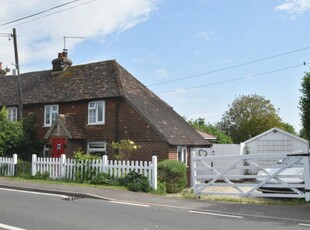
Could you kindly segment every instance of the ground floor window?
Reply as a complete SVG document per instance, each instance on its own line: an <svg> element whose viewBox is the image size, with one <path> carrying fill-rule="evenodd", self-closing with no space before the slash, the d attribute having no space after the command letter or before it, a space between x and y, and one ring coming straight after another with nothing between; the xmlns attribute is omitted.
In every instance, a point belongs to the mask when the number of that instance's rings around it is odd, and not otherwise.
<svg viewBox="0 0 310 230"><path fill-rule="evenodd" d="M179 146L177 147L178 161L184 162L185 165L187 165L187 146Z"/></svg>
<svg viewBox="0 0 310 230"><path fill-rule="evenodd" d="M102 141L98 142L88 142L87 147L87 152L95 155L99 155L101 156L106 155L106 143L105 141Z"/></svg>
<svg viewBox="0 0 310 230"><path fill-rule="evenodd" d="M13 122L16 122L17 120L17 114L18 112L17 107L8 107L7 109L8 115L8 119Z"/></svg>
<svg viewBox="0 0 310 230"><path fill-rule="evenodd" d="M49 154L50 148L50 144L49 143L45 143L43 147L43 157L50 157L50 152Z"/></svg>

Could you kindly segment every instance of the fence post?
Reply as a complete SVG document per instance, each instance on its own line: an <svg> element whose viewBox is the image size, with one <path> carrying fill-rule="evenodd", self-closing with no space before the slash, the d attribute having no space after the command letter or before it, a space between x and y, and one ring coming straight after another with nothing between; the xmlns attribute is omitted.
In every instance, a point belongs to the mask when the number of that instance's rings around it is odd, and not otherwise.
<svg viewBox="0 0 310 230"><path fill-rule="evenodd" d="M106 173L107 173L107 165L108 159L107 155L103 155L102 158L101 172Z"/></svg>
<svg viewBox="0 0 310 230"><path fill-rule="evenodd" d="M59 175L61 179L65 177L66 173L66 164L65 166L66 160L66 155L64 154L61 155L60 164L60 175Z"/></svg>
<svg viewBox="0 0 310 230"><path fill-rule="evenodd" d="M32 164L31 171L31 175L34 176L36 175L36 169L37 155L36 154L32 154Z"/></svg>
<svg viewBox="0 0 310 230"><path fill-rule="evenodd" d="M197 191L196 184L197 183L196 178L196 164L197 164L195 159L196 153L195 155L195 151L191 151L191 165L190 170L191 186L193 189L195 195L197 195Z"/></svg>
<svg viewBox="0 0 310 230"><path fill-rule="evenodd" d="M152 156L152 168L153 166L152 171L152 188L155 190L157 190L157 156Z"/></svg>
<svg viewBox="0 0 310 230"><path fill-rule="evenodd" d="M305 192L305 199L306 201L310 201L310 156L309 155L305 157L304 157L303 161L304 167L304 176Z"/></svg>
<svg viewBox="0 0 310 230"><path fill-rule="evenodd" d="M17 154L13 154L13 176L16 176L17 172L17 165L16 167L17 163Z"/></svg>

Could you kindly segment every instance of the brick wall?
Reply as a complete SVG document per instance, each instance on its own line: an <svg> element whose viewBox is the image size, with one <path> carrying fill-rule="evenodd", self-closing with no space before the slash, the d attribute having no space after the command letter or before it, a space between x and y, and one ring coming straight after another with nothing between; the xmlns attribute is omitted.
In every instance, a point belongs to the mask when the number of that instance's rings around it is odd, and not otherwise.
<svg viewBox="0 0 310 230"><path fill-rule="evenodd" d="M82 147L85 152L87 151L87 142L92 141L107 141L107 150L109 158L113 158L114 151L111 148L111 142L126 139L131 139L140 147L131 157L132 160L140 160L147 161L151 160L152 155L158 156L158 160L170 159L175 160L177 159L176 150L177 146L171 146L165 142L162 138L153 128L151 124L147 123L141 115L137 112L122 98L112 98L108 99L105 99L105 125L87 125L88 109L88 101L82 101L66 103L52 103L59 105L59 114L65 114L70 113L74 118L85 134L85 140L69 140L65 153L71 155L71 152L81 147ZM44 127L44 105L24 105L24 113L25 117L28 113L32 112L36 114L36 120L39 125L38 137L43 140L44 136L49 129L49 127Z"/></svg>

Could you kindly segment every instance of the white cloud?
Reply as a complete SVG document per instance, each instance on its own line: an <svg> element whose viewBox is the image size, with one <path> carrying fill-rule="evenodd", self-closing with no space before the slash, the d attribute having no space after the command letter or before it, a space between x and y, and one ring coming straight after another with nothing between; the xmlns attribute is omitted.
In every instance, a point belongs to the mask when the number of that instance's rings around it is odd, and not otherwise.
<svg viewBox="0 0 310 230"><path fill-rule="evenodd" d="M284 11L288 13L292 19L294 19L310 9L310 0L286 0L284 3L275 7L275 10Z"/></svg>
<svg viewBox="0 0 310 230"><path fill-rule="evenodd" d="M210 41L215 41L216 39L216 34L214 32L210 31L203 31L205 32L200 32L196 33L195 37L205 40Z"/></svg>
<svg viewBox="0 0 310 230"><path fill-rule="evenodd" d="M72 39L67 41L67 49L73 49L76 45L89 39L99 42L105 42L107 36L118 33L131 28L148 19L150 13L156 9L156 4L158 0L112 0L81 0L74 3L38 16L37 17L47 16L34 21L35 17L29 18L30 22L19 25L22 21L14 23L7 26L0 26L0 33L12 33L12 26L17 28L17 33L20 64L26 64L38 60L52 60L63 47L63 36L82 36L86 39ZM0 24L18 19L53 7L57 5L63 4L63 0L46 1L38 0L1 0L0 17ZM6 38L0 37L2 46L0 52L1 61L6 64L14 62L14 52L12 42L5 41ZM53 14L49 16L45 15Z"/></svg>

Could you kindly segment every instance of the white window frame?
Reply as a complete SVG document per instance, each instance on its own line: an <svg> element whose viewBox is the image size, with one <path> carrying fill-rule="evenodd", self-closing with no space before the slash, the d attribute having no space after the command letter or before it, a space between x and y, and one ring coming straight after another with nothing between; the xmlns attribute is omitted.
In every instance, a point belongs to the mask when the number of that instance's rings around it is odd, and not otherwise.
<svg viewBox="0 0 310 230"><path fill-rule="evenodd" d="M43 157L49 157L50 144L49 143L45 143L43 147Z"/></svg>
<svg viewBox="0 0 310 230"><path fill-rule="evenodd" d="M18 108L16 107L7 107L8 120L10 120L12 122L16 122L17 120L18 112Z"/></svg>
<svg viewBox="0 0 310 230"><path fill-rule="evenodd" d="M187 167L187 159L188 155L187 146L178 146L177 149L177 160L183 162Z"/></svg>
<svg viewBox="0 0 310 230"><path fill-rule="evenodd" d="M59 113L59 105L57 104L53 104L55 105L46 105L44 108L44 127L49 127L56 121L58 113Z"/></svg>
<svg viewBox="0 0 310 230"><path fill-rule="evenodd" d="M106 155L106 147L107 145L105 141L94 141L92 142L88 142L87 145L87 152L90 153L103 153L100 155ZM91 145L103 145L103 147L96 147Z"/></svg>
<svg viewBox="0 0 310 230"><path fill-rule="evenodd" d="M98 125L105 124L105 101L92 101L88 103L88 124L93 125ZM102 105L102 114L100 114L100 112L99 107L101 103Z"/></svg>

